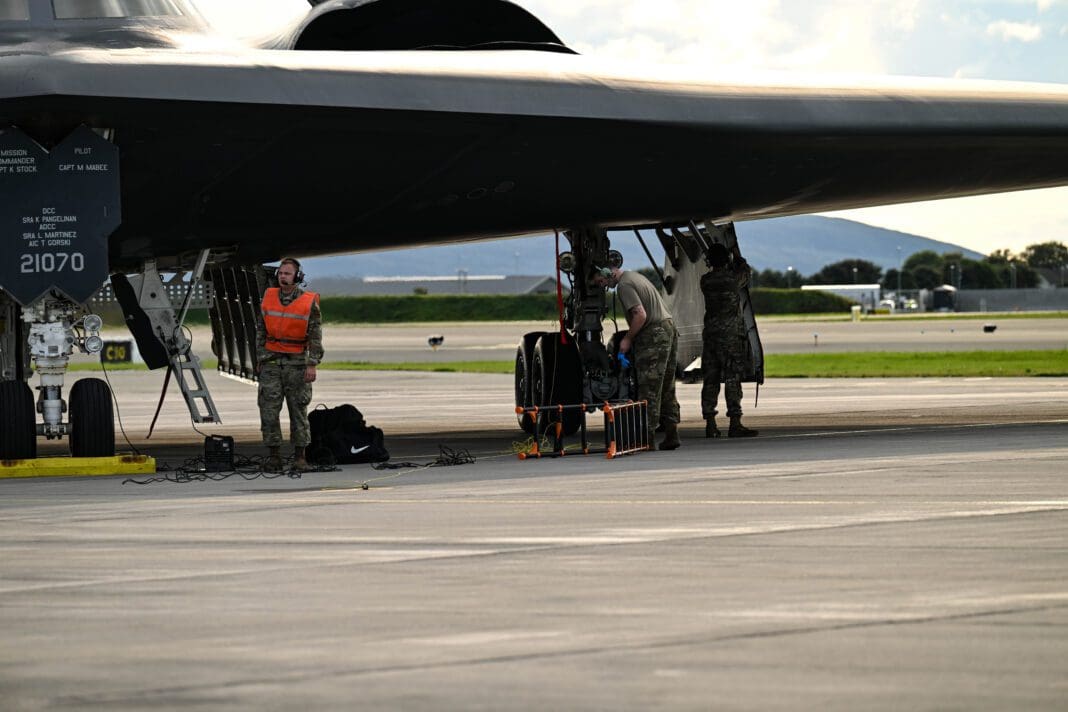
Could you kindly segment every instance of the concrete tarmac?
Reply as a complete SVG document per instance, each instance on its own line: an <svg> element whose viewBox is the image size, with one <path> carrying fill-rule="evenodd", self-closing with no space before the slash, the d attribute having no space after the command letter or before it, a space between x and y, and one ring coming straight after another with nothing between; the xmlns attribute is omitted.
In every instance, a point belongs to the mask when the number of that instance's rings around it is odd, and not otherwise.
<svg viewBox="0 0 1068 712"><path fill-rule="evenodd" d="M683 448L613 459L589 455L519 462L512 453L511 376L323 372L315 401L355 403L384 432L395 461L432 462L440 444L473 452L475 464L379 471L364 464L290 478L135 484L111 477L0 481L0 704L3 709L517 709L734 709L739 710L1066 709L1068 693L1068 379L789 380L768 382L755 409L747 386L746 422L762 434L751 441L701 438L697 386L681 385ZM134 444L177 464L200 449L179 397L172 393L152 441L143 440L161 380L159 374L113 373L125 426ZM225 421L210 431L235 434L240 454L258 453L253 387L208 375Z"/></svg>

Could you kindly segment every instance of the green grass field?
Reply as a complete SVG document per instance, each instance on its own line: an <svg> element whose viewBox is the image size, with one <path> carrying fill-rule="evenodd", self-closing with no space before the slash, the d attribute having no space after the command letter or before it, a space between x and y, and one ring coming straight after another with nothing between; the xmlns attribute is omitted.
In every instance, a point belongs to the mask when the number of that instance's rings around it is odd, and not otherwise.
<svg viewBox="0 0 1068 712"><path fill-rule="evenodd" d="M989 377L1068 376L1068 350L1045 351L894 352L853 352L818 354L790 354L768 355L766 365L766 376L770 378L824 378L837 377L860 378L895 377ZM445 363L408 363L388 364L358 363L324 364L325 368L333 370L390 370L511 374L514 367L513 361L469 361Z"/></svg>
<svg viewBox="0 0 1068 712"><path fill-rule="evenodd" d="M936 312L916 313L900 312L896 314L875 314L862 316L862 321L892 322L897 321L934 321L945 320L986 321L995 322L1004 320L1027 319L1068 319L1068 312L1060 311L1049 311L1047 312L1003 312L991 313L955 312ZM809 314L757 315L758 321L793 322L797 321L812 322L847 322L852 320L851 313L825 313Z"/></svg>
<svg viewBox="0 0 1068 712"><path fill-rule="evenodd" d="M849 352L818 354L790 354L768 355L766 361L766 376L770 378L816 378L839 377L862 378L897 377L995 377L1068 376L1068 350L1026 350L1022 351Z"/></svg>
<svg viewBox="0 0 1068 712"><path fill-rule="evenodd" d="M386 370L397 371L442 372L512 374L514 367L514 360L505 361L463 361L434 363L420 362L377 363L365 362L358 362L324 363L320 368L329 370L374 371Z"/></svg>
<svg viewBox="0 0 1068 712"><path fill-rule="evenodd" d="M1023 351L905 352L847 352L841 353L768 355L766 361L766 376L770 378L830 378L837 377L860 378L909 377L991 377L1068 376L1068 350L1028 350ZM324 370L453 372L511 374L514 366L513 360L501 361L411 362L404 363L326 362L320 368ZM71 370L80 371L100 370L98 363L74 363ZM110 366L108 371L144 369L143 365ZM204 368L210 371L216 367L215 362L205 361Z"/></svg>

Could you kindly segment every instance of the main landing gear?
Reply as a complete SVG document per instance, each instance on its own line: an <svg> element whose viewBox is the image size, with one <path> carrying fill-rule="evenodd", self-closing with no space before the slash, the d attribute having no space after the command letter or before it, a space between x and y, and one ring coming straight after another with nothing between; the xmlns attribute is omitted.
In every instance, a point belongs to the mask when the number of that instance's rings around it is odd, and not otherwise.
<svg viewBox="0 0 1068 712"><path fill-rule="evenodd" d="M562 420L564 433L570 436L580 428L582 414L574 409L557 414L549 407L561 404L588 404L591 410L606 401L633 399L637 392L632 368L623 368L604 344L602 321L607 313L605 288L597 286L593 281L595 264L622 265L622 255L609 249L607 231L597 227L571 230L565 233L572 250L558 256L559 271L570 281L570 291L564 306L564 322L559 332L532 332L525 335L517 348L515 363L515 404L519 408L544 407L538 422L523 414L518 415L519 426L529 435L544 429L546 423ZM611 347L619 343L616 339L609 342Z"/></svg>

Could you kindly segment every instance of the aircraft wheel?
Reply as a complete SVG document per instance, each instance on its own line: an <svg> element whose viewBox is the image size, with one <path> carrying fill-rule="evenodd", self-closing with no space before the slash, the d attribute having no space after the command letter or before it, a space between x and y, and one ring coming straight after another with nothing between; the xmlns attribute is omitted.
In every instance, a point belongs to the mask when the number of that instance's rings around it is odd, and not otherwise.
<svg viewBox="0 0 1068 712"><path fill-rule="evenodd" d="M515 367L515 402L517 407L531 407L534 403L531 389L532 361L534 350L538 341L546 332L532 332L524 335L523 340L519 345L517 349ZM535 424L533 420L524 414L517 414L518 425L526 434L535 434Z"/></svg>
<svg viewBox="0 0 1068 712"><path fill-rule="evenodd" d="M574 343L559 344L559 333L550 333L539 339L535 347L532 362L532 398L538 406L547 406L561 404L578 404L582 402L582 378L580 360ZM576 410L564 411L562 419L564 434L571 435L578 431L583 414ZM544 416L547 422L556 422L558 415L549 413Z"/></svg>
<svg viewBox="0 0 1068 712"><path fill-rule="evenodd" d="M115 439L113 409L110 387L101 379L90 378L77 381L71 389L69 397L70 441L71 454L75 457L109 457L115 454Z"/></svg>
<svg viewBox="0 0 1068 712"><path fill-rule="evenodd" d="M0 411L3 415L3 422L0 426L0 460L17 460L32 459L36 457L36 416L33 395L28 384L20 380L0 382Z"/></svg>

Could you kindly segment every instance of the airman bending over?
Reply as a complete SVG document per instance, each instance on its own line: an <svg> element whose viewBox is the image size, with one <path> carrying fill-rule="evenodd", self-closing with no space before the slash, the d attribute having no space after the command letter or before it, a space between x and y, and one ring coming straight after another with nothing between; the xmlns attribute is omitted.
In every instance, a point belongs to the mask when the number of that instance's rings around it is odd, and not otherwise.
<svg viewBox="0 0 1068 712"><path fill-rule="evenodd" d="M632 352L637 374L639 399L647 400L649 424L648 443L655 442L654 430L658 423L664 426L665 438L659 445L659 450L674 450L681 446L678 431L680 411L675 391L675 378L678 342L678 335L671 316L658 290L640 273L622 270L618 267L595 267L594 283L602 287L616 287L619 298L623 305L629 329L619 345L620 354Z"/></svg>

